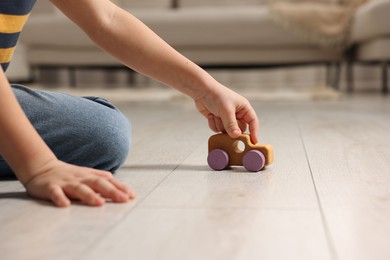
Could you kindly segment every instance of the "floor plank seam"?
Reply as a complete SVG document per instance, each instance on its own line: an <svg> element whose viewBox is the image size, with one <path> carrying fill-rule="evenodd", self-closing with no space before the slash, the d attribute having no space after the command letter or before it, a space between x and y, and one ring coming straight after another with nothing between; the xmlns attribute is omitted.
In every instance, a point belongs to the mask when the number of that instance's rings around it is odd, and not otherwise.
<svg viewBox="0 0 390 260"><path fill-rule="evenodd" d="M326 219L322 204L319 195L317 187L315 181L310 163L309 158L304 140L302 133L302 129L298 118L295 112L293 116L296 120L298 126L299 134L304 151L307 163L310 173L316 198L319 208L322 221L325 234L328 247L330 252L331 258L335 260L339 260L339 258L330 232L328 223Z"/></svg>
<svg viewBox="0 0 390 260"><path fill-rule="evenodd" d="M139 208L146 209L164 209L168 210L170 209L174 210L177 209L202 210L255 210L276 211L289 211L287 212L295 211L299 212L300 211L313 212L319 210L316 208L300 208L284 207L286 208L280 207L269 207L257 206L259 207L254 206L250 207L230 206L211 207L209 206L191 206L187 207L179 206L142 206Z"/></svg>

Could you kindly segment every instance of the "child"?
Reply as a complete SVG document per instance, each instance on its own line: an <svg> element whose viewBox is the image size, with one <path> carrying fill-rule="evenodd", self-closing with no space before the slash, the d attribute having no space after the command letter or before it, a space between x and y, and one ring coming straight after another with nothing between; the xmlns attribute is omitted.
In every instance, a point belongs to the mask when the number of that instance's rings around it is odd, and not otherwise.
<svg viewBox="0 0 390 260"><path fill-rule="evenodd" d="M83 98L53 92L34 90L22 86L9 84L3 71L7 67L20 30L35 1L36 0L1 0L0 5L0 12L2 16L0 27L0 62L3 68L0 72L0 155L0 176L16 176L26 188L27 193L33 197L50 200L60 207L70 206L70 199L78 199L88 205L98 206L103 205L106 198L116 202L124 202L135 197L134 192L125 185L112 177L111 173L121 165L127 156L129 148L129 125L125 117L113 106L105 100L93 97ZM96 44L126 65L139 72L162 82L192 97L199 112L207 118L210 128L216 132L226 132L232 137L236 137L249 126L252 141L257 144L258 119L254 110L246 99L219 83L198 66L178 53L136 18L107 0L51 0L57 7L87 33Z"/></svg>

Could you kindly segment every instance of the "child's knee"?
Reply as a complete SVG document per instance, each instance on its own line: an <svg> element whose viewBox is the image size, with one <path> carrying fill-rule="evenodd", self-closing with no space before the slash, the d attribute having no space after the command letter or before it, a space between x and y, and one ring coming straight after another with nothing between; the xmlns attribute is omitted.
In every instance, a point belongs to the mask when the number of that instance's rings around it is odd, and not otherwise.
<svg viewBox="0 0 390 260"><path fill-rule="evenodd" d="M84 127L84 131L78 131L74 139L79 139L77 140L73 140L76 149L72 151L71 155L65 156L65 161L79 165L113 172L119 168L124 163L128 156L131 144L131 128L130 123L120 112L113 110L109 116L106 115L99 118L99 124L95 121Z"/></svg>
<svg viewBox="0 0 390 260"><path fill-rule="evenodd" d="M100 156L100 161L97 166L97 168L113 172L119 168L126 160L128 156L130 150L131 144L131 128L130 123L122 114L118 112L116 118L115 116L109 119L105 127L99 131L97 131L97 140L96 144L99 148L101 153Z"/></svg>

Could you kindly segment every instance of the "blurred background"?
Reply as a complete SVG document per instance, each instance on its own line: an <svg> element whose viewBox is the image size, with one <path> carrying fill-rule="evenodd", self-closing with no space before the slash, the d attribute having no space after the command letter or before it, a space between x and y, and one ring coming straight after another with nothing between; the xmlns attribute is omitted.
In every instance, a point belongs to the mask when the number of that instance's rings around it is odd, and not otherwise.
<svg viewBox="0 0 390 260"><path fill-rule="evenodd" d="M115 3L136 16L177 50L207 70L219 81L252 99L337 98L342 94L351 93L372 93L379 95L387 93L387 65L390 58L390 29L389 25L390 0L240 0L116 0ZM28 83L34 87L65 89L72 91L101 91L110 90L111 94L127 90L136 92L135 98L142 98L143 90L149 98L154 95L162 97L173 94L170 89L123 66L95 46L81 31L47 0L38 0L32 14L24 29L13 59L7 73L11 82Z"/></svg>
<svg viewBox="0 0 390 260"><path fill-rule="evenodd" d="M132 152L116 177L137 191L137 199L125 205L108 204L102 209L87 209L79 204L67 209L57 211L44 201L29 200L21 185L13 180L0 182L0 205L2 225L0 229L0 259L163 259L278 259L389 260L390 222L390 105L388 93L388 62L390 58L390 0L116 0L115 3L136 16L177 50L210 72L217 80L248 98L259 116L261 129L260 142L272 144L275 151L275 163L260 173L247 172L241 166L222 172L211 171L206 164L207 139L212 133L206 126L207 122L181 94L122 65L99 49L70 21L47 0L37 0L37 4L25 26L13 59L7 72L10 81L23 83L28 86L90 96L97 95L112 101L132 122Z"/></svg>

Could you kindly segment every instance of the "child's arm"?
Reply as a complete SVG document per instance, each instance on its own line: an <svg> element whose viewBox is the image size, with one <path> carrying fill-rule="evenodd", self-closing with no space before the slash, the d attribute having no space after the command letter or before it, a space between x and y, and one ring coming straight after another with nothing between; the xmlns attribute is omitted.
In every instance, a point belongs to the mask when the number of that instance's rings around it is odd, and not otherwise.
<svg viewBox="0 0 390 260"><path fill-rule="evenodd" d="M79 199L89 205L101 205L105 202L102 197L109 198L115 201L120 202L126 201L134 195L126 186L113 178L110 173L103 171L76 166L59 161L35 130L22 110L15 97L2 69L0 67L0 153L11 167L30 195L34 197L52 200L57 206L67 206L71 203L68 198Z"/></svg>
<svg viewBox="0 0 390 260"><path fill-rule="evenodd" d="M188 95L193 98L199 111L208 118L210 128L215 131L226 131L231 137L238 137L248 124L253 143L258 143L258 119L255 112L247 100L219 83L206 72L198 66L177 52L135 17L115 5L108 0L52 0L52 2L85 31L95 43L134 70L151 77Z"/></svg>

